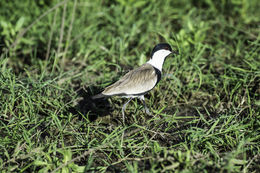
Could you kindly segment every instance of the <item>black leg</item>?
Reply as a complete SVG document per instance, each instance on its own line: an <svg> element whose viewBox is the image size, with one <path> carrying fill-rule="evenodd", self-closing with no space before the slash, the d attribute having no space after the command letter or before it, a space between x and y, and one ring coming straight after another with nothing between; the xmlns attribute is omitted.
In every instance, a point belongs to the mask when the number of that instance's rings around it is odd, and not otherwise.
<svg viewBox="0 0 260 173"><path fill-rule="evenodd" d="M146 114L150 115L151 116L152 115L149 110L145 102L145 100L144 95L140 96L139 98L142 102L143 103Z"/></svg>
<svg viewBox="0 0 260 173"><path fill-rule="evenodd" d="M123 105L122 109L123 121L124 126L125 124L125 113L124 112L127 105L133 98L131 98Z"/></svg>

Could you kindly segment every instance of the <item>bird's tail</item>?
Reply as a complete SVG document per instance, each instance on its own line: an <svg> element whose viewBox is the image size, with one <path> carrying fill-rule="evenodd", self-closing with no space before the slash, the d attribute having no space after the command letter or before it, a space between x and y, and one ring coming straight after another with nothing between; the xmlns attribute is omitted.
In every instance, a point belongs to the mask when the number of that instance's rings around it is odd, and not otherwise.
<svg viewBox="0 0 260 173"><path fill-rule="evenodd" d="M101 93L96 95L95 95L90 98L95 99L97 99L106 97L108 96Z"/></svg>

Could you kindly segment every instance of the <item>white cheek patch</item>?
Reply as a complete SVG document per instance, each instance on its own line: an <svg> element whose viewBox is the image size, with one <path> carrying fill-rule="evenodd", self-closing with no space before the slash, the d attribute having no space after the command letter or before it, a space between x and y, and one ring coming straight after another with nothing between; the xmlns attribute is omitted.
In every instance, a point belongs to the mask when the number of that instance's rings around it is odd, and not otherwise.
<svg viewBox="0 0 260 173"><path fill-rule="evenodd" d="M152 65L156 68L160 70L161 72L162 70L162 68L165 58L172 53L170 52L172 51L166 50L162 49L164 50L159 50L155 52L151 58L147 63L151 64Z"/></svg>

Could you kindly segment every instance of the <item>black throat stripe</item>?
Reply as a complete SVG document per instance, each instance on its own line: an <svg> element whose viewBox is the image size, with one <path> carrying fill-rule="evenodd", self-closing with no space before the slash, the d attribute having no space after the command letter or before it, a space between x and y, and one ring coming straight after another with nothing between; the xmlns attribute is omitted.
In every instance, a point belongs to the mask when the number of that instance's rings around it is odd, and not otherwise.
<svg viewBox="0 0 260 173"><path fill-rule="evenodd" d="M157 81L155 85L156 87L157 83L161 80L161 71L155 67L153 67L156 73L157 77Z"/></svg>

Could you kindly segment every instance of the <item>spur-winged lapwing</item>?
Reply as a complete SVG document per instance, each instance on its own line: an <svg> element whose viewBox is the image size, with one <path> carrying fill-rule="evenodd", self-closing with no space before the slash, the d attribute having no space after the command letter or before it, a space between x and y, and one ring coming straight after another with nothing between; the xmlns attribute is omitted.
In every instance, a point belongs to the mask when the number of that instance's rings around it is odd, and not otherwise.
<svg viewBox="0 0 260 173"><path fill-rule="evenodd" d="M153 49L151 53L151 59L140 67L130 71L126 74L119 80L113 84L105 88L103 92L99 94L92 97L94 99L112 96L119 96L129 98L131 98L122 106L123 124L125 120L125 113L124 113L126 106L133 98L138 97L142 102L144 106L146 113L150 114L149 110L146 105L144 95L148 92L154 88L161 78L162 68L164 61L166 57L173 53L177 54L178 53L172 50L170 45L166 43L161 43L156 45Z"/></svg>

